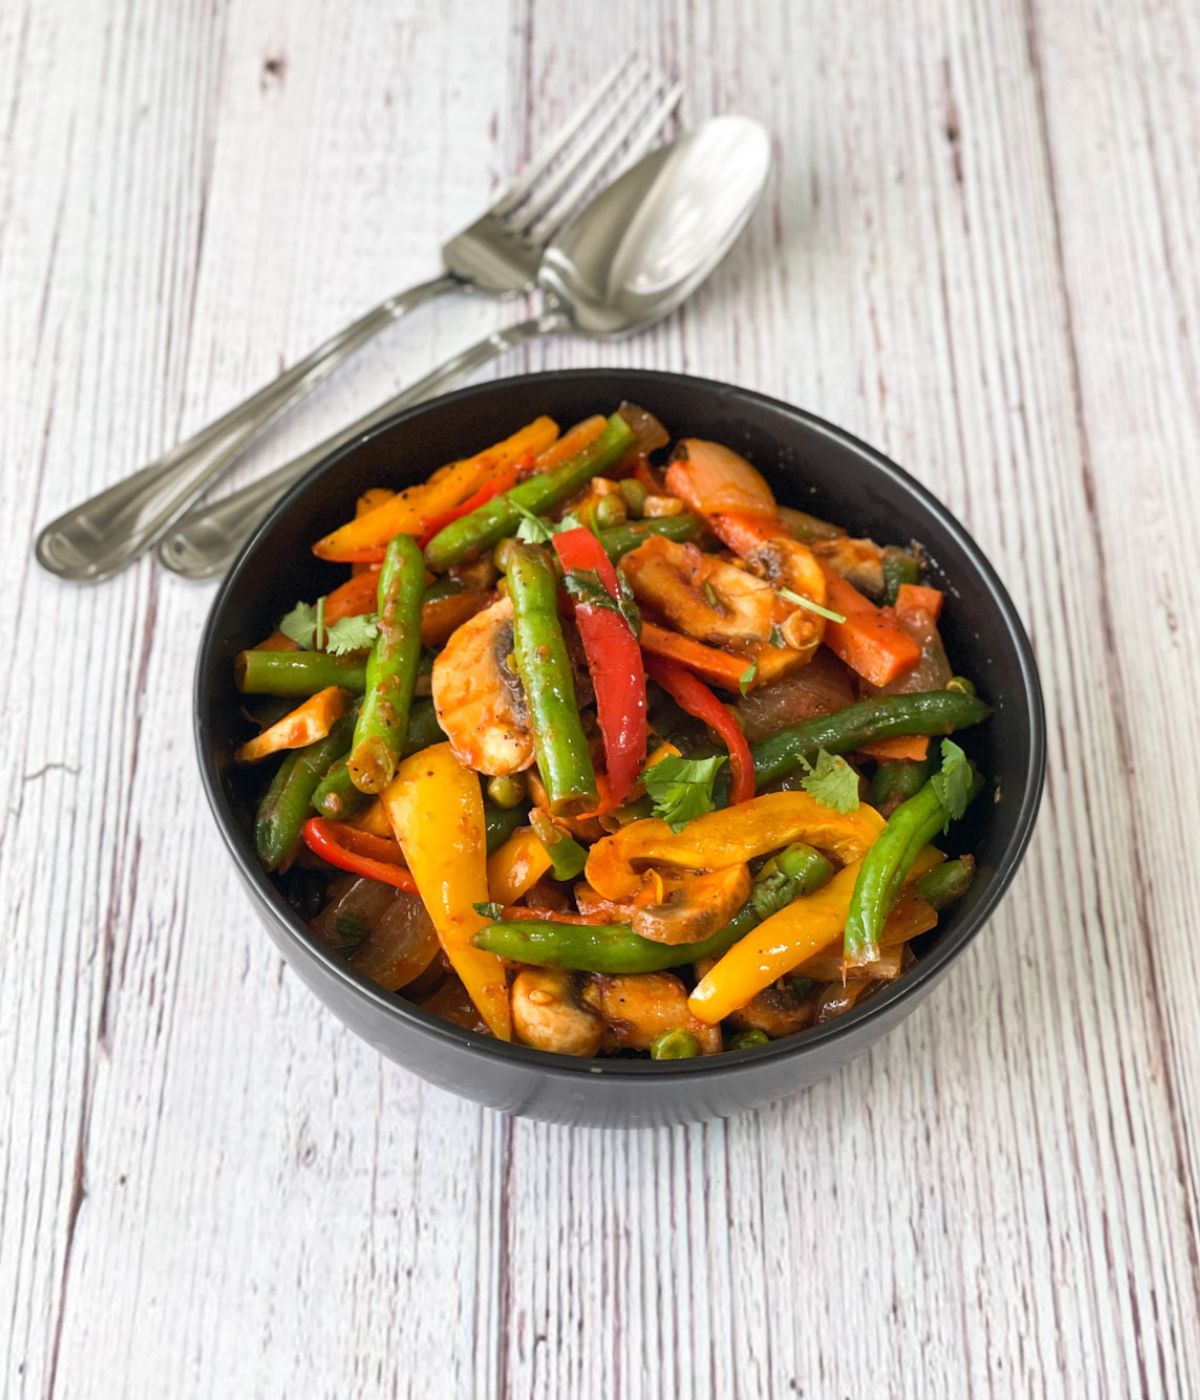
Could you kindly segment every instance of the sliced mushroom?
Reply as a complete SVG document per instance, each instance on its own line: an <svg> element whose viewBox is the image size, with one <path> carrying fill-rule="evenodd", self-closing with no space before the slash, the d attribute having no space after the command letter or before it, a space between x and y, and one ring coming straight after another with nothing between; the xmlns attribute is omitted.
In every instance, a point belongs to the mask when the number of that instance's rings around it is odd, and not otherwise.
<svg viewBox="0 0 1200 1400"><path fill-rule="evenodd" d="M451 636L433 664L432 691L437 718L460 762L489 776L509 775L529 768L534 760L534 743L521 683L507 662L512 650L512 602L504 597L460 626Z"/></svg>
<svg viewBox="0 0 1200 1400"><path fill-rule="evenodd" d="M816 1016L821 990L805 978L785 977L761 991L746 1006L729 1016L730 1024L740 1030L760 1030L772 1039L784 1037L810 1026Z"/></svg>
<svg viewBox="0 0 1200 1400"><path fill-rule="evenodd" d="M715 871L685 881L668 895L664 902L635 907L630 916L632 927L642 937L664 944L686 944L699 942L725 926L750 895L751 881L747 865L738 865Z"/></svg>
<svg viewBox="0 0 1200 1400"><path fill-rule="evenodd" d="M717 1053L722 1047L720 1027L707 1025L692 1015L687 1004L687 991L680 979L669 973L643 973L623 975L597 975L593 981L599 993L599 1008L615 1047L620 1049L649 1050L659 1034L683 1028L697 1037L703 1055Z"/></svg>
<svg viewBox="0 0 1200 1400"><path fill-rule="evenodd" d="M545 1051L581 1057L592 1057L600 1050L605 1028L604 1021L595 1010L583 1004L583 998L596 999L587 983L571 973L556 969L525 968L519 973L511 988L512 1027L521 1043Z"/></svg>

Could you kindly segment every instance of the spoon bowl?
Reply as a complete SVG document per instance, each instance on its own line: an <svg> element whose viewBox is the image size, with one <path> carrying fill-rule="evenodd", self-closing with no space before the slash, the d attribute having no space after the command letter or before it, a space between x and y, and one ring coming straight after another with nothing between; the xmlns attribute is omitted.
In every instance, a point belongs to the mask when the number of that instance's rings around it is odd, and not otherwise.
<svg viewBox="0 0 1200 1400"><path fill-rule="evenodd" d="M598 195L557 234L544 253L536 278L547 303L540 314L483 338L347 428L249 486L186 516L159 545L159 557L167 568L191 578L209 578L225 571L268 509L286 489L334 451L354 441L396 413L441 394L468 373L515 346L568 330L592 338L614 339L631 335L667 317L710 276L737 240L761 198L770 169L770 140L761 124L740 115L715 117L640 160Z"/></svg>

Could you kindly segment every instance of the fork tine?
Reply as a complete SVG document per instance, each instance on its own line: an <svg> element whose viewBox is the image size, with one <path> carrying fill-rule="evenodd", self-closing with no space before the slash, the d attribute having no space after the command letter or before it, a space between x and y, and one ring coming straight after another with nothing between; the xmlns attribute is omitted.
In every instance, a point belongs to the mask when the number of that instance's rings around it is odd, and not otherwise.
<svg viewBox="0 0 1200 1400"><path fill-rule="evenodd" d="M551 206L599 146L603 144L613 128L624 121L627 107L637 100L639 92L645 88L656 88L663 79L640 61L627 69L619 86L610 93L601 116L594 120L564 158L560 159L552 169L534 184L521 203L511 207L503 217L515 229L527 228L540 213ZM534 212L530 213L530 200L534 206Z"/></svg>
<svg viewBox="0 0 1200 1400"><path fill-rule="evenodd" d="M557 189L544 195L519 210L518 217L525 230L536 223L549 224L546 234L566 220L595 181L632 137L643 151L655 138L667 121L682 96L683 84L675 83L663 94L657 81L648 98L627 110L621 121L612 128L608 137L561 194ZM622 169L637 157L633 156L621 162Z"/></svg>
<svg viewBox="0 0 1200 1400"><path fill-rule="evenodd" d="M489 210L492 215L501 217L521 202L541 176L593 118L620 85L630 68L630 59L623 59L615 65L574 113L560 133L533 155L520 174L505 187Z"/></svg>

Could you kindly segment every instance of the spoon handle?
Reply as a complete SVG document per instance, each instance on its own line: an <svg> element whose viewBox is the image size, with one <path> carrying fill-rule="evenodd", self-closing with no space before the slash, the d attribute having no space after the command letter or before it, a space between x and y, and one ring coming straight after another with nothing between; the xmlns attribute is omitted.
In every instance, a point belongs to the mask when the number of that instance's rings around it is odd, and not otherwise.
<svg viewBox="0 0 1200 1400"><path fill-rule="evenodd" d="M333 336L262 389L135 474L79 504L46 526L37 538L36 555L43 567L65 578L96 582L111 576L152 547L200 494L268 427L370 339L423 302L464 285L451 275L441 275L387 299Z"/></svg>
<svg viewBox="0 0 1200 1400"><path fill-rule="evenodd" d="M291 485L332 452L358 438L395 413L438 395L463 376L504 352L564 328L566 320L558 310L547 310L542 314L489 335L450 359L346 428L258 480L211 505L190 512L163 538L158 550L160 561L173 572L194 579L210 578L224 571L259 525L266 511Z"/></svg>

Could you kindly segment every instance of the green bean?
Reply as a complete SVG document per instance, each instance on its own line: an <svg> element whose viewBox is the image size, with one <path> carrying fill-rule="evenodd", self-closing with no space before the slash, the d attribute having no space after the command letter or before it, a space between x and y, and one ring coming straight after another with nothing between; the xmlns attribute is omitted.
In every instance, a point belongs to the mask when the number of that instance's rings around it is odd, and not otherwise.
<svg viewBox="0 0 1200 1400"><path fill-rule="evenodd" d="M490 803L485 803L486 846L488 856L494 853L524 821L528 812L528 804L523 804L507 809L501 809Z"/></svg>
<svg viewBox="0 0 1200 1400"><path fill-rule="evenodd" d="M931 758L920 761L908 760L889 760L880 763L871 781L870 788L870 803L886 816L901 802L915 795L933 773L935 765Z"/></svg>
<svg viewBox="0 0 1200 1400"><path fill-rule="evenodd" d="M949 816L939 794L936 774L918 793L895 809L883 830L875 839L860 867L845 924L844 957L848 965L862 964L877 959L881 932L903 884L919 853L946 825ZM967 800L977 795L983 785L981 775L972 767Z"/></svg>
<svg viewBox="0 0 1200 1400"><path fill-rule="evenodd" d="M463 592L465 587L462 581L451 576L446 575L430 584L424 594L423 602L429 603Z"/></svg>
<svg viewBox="0 0 1200 1400"><path fill-rule="evenodd" d="M796 897L813 893L831 878L833 866L821 856L821 866L799 854L812 849L797 843L788 862L799 872L794 882L777 869L756 878L750 898L725 928L696 943L667 945L643 938L625 924L587 925L534 920L493 923L480 930L475 937L476 945L519 963L609 974L652 972L723 955L754 927Z"/></svg>
<svg viewBox="0 0 1200 1400"><path fill-rule="evenodd" d="M687 513L628 522L601 531L598 537L607 554L614 561L638 546L648 538L657 535L678 542L694 540L703 531L704 523L699 516Z"/></svg>
<svg viewBox="0 0 1200 1400"><path fill-rule="evenodd" d="M676 1029L662 1032L651 1044L650 1052L652 1060L672 1060L694 1058L700 1054L700 1042L694 1034L684 1029Z"/></svg>
<svg viewBox="0 0 1200 1400"><path fill-rule="evenodd" d="M968 855L954 860L948 860L929 870L919 877L916 883L917 893L936 910L940 911L958 901L966 892L972 882L974 874L974 859Z"/></svg>
<svg viewBox="0 0 1200 1400"><path fill-rule="evenodd" d="M587 857L587 850L564 830L556 825L541 809L534 807L530 817L530 824L551 861L553 877L558 880L570 880L576 878L585 868Z"/></svg>
<svg viewBox="0 0 1200 1400"><path fill-rule="evenodd" d="M556 573L546 553L536 545L519 545L511 553L507 576L513 607L514 648L516 663L528 704L538 766L552 811L562 811L582 801L595 801L596 790L594 770L577 703L571 666L558 614Z"/></svg>
<svg viewBox="0 0 1200 1400"><path fill-rule="evenodd" d="M816 717L785 728L751 745L757 789L761 789L801 766L801 760L814 762L821 748L839 755L886 737L905 735L944 735L982 722L990 712L989 707L975 697L948 691L932 691L906 695L883 695L860 701L831 715ZM728 778L725 773L718 775L718 786L727 794Z"/></svg>
<svg viewBox="0 0 1200 1400"><path fill-rule="evenodd" d="M884 549L882 563L883 587L882 601L884 605L890 606L895 604L898 590L901 584L918 584L921 576L920 561L915 555L893 547Z"/></svg>
<svg viewBox="0 0 1200 1400"><path fill-rule="evenodd" d="M313 795L313 806L320 815L334 819L345 819L361 809L369 797L353 784L346 762L348 754L333 764ZM441 741L445 737L437 720L433 705L428 701L418 701L412 707L401 758Z"/></svg>
<svg viewBox="0 0 1200 1400"><path fill-rule="evenodd" d="M362 657L339 657L316 651L284 651L253 649L240 652L235 661L235 682L242 693L304 698L334 684L359 694L364 690L366 665Z"/></svg>
<svg viewBox="0 0 1200 1400"><path fill-rule="evenodd" d="M530 477L441 530L426 546L425 559L431 569L441 571L478 554L515 530L523 511L542 514L569 498L591 479L623 456L633 442L633 434L625 421L615 414L608 419L607 427L591 444L556 468Z"/></svg>
<svg viewBox="0 0 1200 1400"><path fill-rule="evenodd" d="M307 747L289 752L272 780L258 808L254 830L256 849L267 870L276 870L293 856L299 843L302 824L309 814L314 793L329 768L345 750L353 730L354 716L352 712L341 717L333 726L326 737Z"/></svg>
<svg viewBox="0 0 1200 1400"><path fill-rule="evenodd" d="M378 632L367 662L365 698L360 710L347 766L354 785L366 793L379 793L391 780L403 750L420 659L420 633L425 564L419 547L412 536L399 534L388 545L378 582Z"/></svg>

